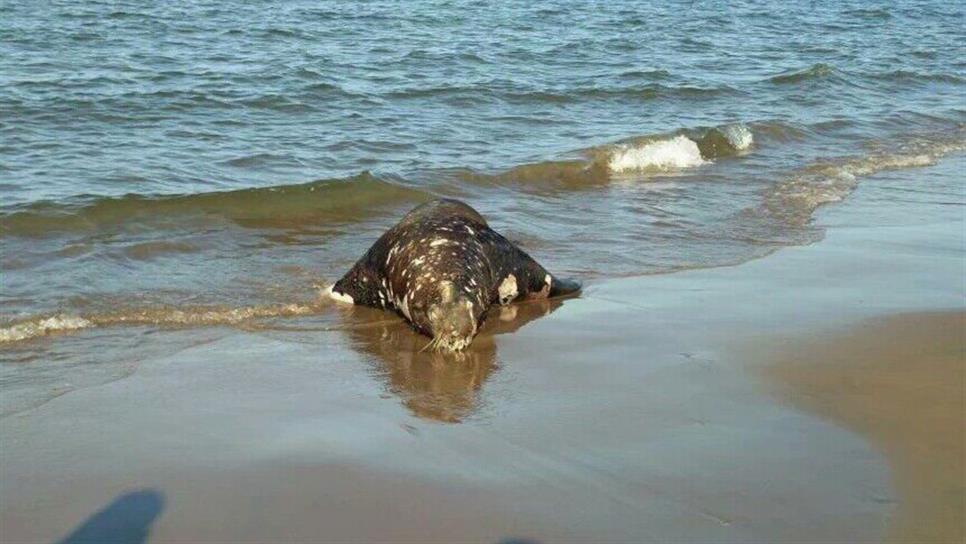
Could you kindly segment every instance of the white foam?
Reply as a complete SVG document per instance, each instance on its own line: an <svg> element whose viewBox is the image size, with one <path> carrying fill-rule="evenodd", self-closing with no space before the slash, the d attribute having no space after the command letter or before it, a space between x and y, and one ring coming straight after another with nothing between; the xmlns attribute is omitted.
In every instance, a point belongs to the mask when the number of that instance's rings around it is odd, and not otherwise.
<svg viewBox="0 0 966 544"><path fill-rule="evenodd" d="M319 305L290 303L270 306L256 306L233 308L152 308L132 309L115 313L91 314L86 317L73 316L62 314L46 317L40 317L0 327L0 344L23 341L55 333L97 327L124 325L150 325L191 326L234 325L261 318L301 316L314 313L319 310Z"/></svg>
<svg viewBox="0 0 966 544"><path fill-rule="evenodd" d="M619 146L611 154L608 166L611 172L617 173L652 170L663 171L693 167L702 165L707 162L702 157L697 143L683 135L666 140L658 140L635 146Z"/></svg>
<svg viewBox="0 0 966 544"><path fill-rule="evenodd" d="M51 333L71 331L91 327L95 325L90 321L81 317L61 314L53 316L15 324L0 328L0 343L16 342L46 335Z"/></svg>
<svg viewBox="0 0 966 544"><path fill-rule="evenodd" d="M854 160L841 166L838 171L833 171L831 175L838 175L865 176L874 174L881 171L917 167L930 166L936 163L938 155L923 153L908 155L889 155L873 156Z"/></svg>
<svg viewBox="0 0 966 544"><path fill-rule="evenodd" d="M749 128L742 124L733 124L721 128L722 132L730 144L735 150L740 151L748 149L753 143L753 134Z"/></svg>
<svg viewBox="0 0 966 544"><path fill-rule="evenodd" d="M937 142L911 142L903 151L891 153L881 153L860 157L854 157L811 166L793 178L777 186L767 198L767 204L797 220L806 221L814 209L824 204L841 201L854 190L861 178L885 171L931 166L948 153L966 150L966 140Z"/></svg>

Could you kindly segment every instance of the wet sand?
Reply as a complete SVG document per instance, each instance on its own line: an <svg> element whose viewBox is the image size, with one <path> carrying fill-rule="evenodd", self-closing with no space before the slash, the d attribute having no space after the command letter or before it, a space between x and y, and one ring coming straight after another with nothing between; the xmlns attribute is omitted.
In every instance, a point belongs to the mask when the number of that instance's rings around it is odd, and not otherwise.
<svg viewBox="0 0 966 544"><path fill-rule="evenodd" d="M899 495L899 505L891 533L892 540L899 542L962 542L966 537L966 385L966 312L903 314L868 321L840 335L812 340L795 349L786 350L773 356L778 362L765 371L793 402L845 426L870 439L887 456Z"/></svg>
<svg viewBox="0 0 966 544"><path fill-rule="evenodd" d="M963 364L951 321L962 317L964 228L961 208L918 201L882 214L874 183L819 218L831 228L825 241L733 267L591 283L580 298L516 307L494 318L460 362L415 351L425 343L394 318L366 309L346 308L324 318L285 319L263 328L158 330L134 328L78 333L138 335L154 348L123 362L131 368L120 379L74 390L0 419L0 541L39 542L125 535L133 542L601 542L873 542L954 535L956 517L954 392L930 380ZM815 370L810 360L833 354L849 360L828 372ZM903 348L870 350L885 333ZM921 405L924 390L950 404ZM798 349L804 338L814 339L821 349ZM895 335L913 322L921 333ZM863 390L877 393L865 405ZM915 314L950 309L954 314Z"/></svg>

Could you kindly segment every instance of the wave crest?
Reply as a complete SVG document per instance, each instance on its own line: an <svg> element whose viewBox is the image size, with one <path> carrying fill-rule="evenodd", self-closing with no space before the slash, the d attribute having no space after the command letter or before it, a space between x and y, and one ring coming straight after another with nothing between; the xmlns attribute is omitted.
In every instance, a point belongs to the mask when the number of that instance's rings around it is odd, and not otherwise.
<svg viewBox="0 0 966 544"><path fill-rule="evenodd" d="M772 83L781 84L791 84L809 80L826 78L836 73L833 66L823 63L817 63L805 69L790 71L768 78Z"/></svg>
<svg viewBox="0 0 966 544"><path fill-rule="evenodd" d="M698 141L698 145L704 158L711 159L727 157L741 154L749 150L754 142L753 132L745 124L732 124L713 128L707 131Z"/></svg>
<svg viewBox="0 0 966 544"><path fill-rule="evenodd" d="M50 232L87 230L105 225L113 225L152 218L165 223L179 224L186 217L212 216L232 221L244 227L263 228L282 228L303 223L337 221L350 219L373 207L402 201L419 202L429 198L429 193L364 172L353 177L321 180L300 184L183 195L154 196L133 194L120 197L105 197L87 198L72 204L40 202L20 207L0 216L0 235L42 236Z"/></svg>
<svg viewBox="0 0 966 544"><path fill-rule="evenodd" d="M748 151L754 143L753 133L747 125L737 123L704 129L689 130L670 137L643 137L630 142L612 146L607 162L608 168L612 173L619 174L633 172L662 172L704 165L716 159L738 155Z"/></svg>
<svg viewBox="0 0 966 544"><path fill-rule="evenodd" d="M632 172L665 171L698 166L708 163L702 156L701 151L697 143L683 135L679 135L670 139L653 141L636 146L630 145L619 145L611 154L608 164L610 171L617 174Z"/></svg>

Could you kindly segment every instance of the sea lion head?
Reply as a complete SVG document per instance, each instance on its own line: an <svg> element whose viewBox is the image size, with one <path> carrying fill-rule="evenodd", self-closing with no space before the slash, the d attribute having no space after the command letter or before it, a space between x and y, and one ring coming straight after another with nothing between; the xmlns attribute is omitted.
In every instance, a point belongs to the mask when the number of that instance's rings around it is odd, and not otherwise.
<svg viewBox="0 0 966 544"><path fill-rule="evenodd" d="M438 291L439 299L435 302L430 304L426 315L428 320L429 328L433 339L427 347L436 348L447 351L462 351L471 343L478 330L478 321L476 317L475 305L469 298L459 295L454 283L450 281L444 281L439 284Z"/></svg>

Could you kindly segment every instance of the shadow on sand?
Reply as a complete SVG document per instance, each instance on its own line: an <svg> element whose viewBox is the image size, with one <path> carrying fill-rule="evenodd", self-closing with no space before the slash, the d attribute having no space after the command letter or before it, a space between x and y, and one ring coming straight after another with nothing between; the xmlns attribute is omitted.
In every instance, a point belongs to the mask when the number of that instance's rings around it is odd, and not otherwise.
<svg viewBox="0 0 966 544"><path fill-rule="evenodd" d="M421 351L430 339L414 332L403 320L380 311L361 307L344 307L345 316L350 325L347 331L353 347L374 362L376 374L385 380L389 391L400 398L403 404L417 417L441 422L458 423L476 412L480 405L480 391L483 384L498 366L494 336L513 332L533 320L549 314L558 308L565 299L543 299L523 302L504 307L493 307L480 333L467 350L458 354Z"/></svg>
<svg viewBox="0 0 966 544"><path fill-rule="evenodd" d="M58 542L58 544L142 544L147 541L152 524L164 509L165 501L163 494L150 488L122 494L104 508L94 514L68 535Z"/></svg>

